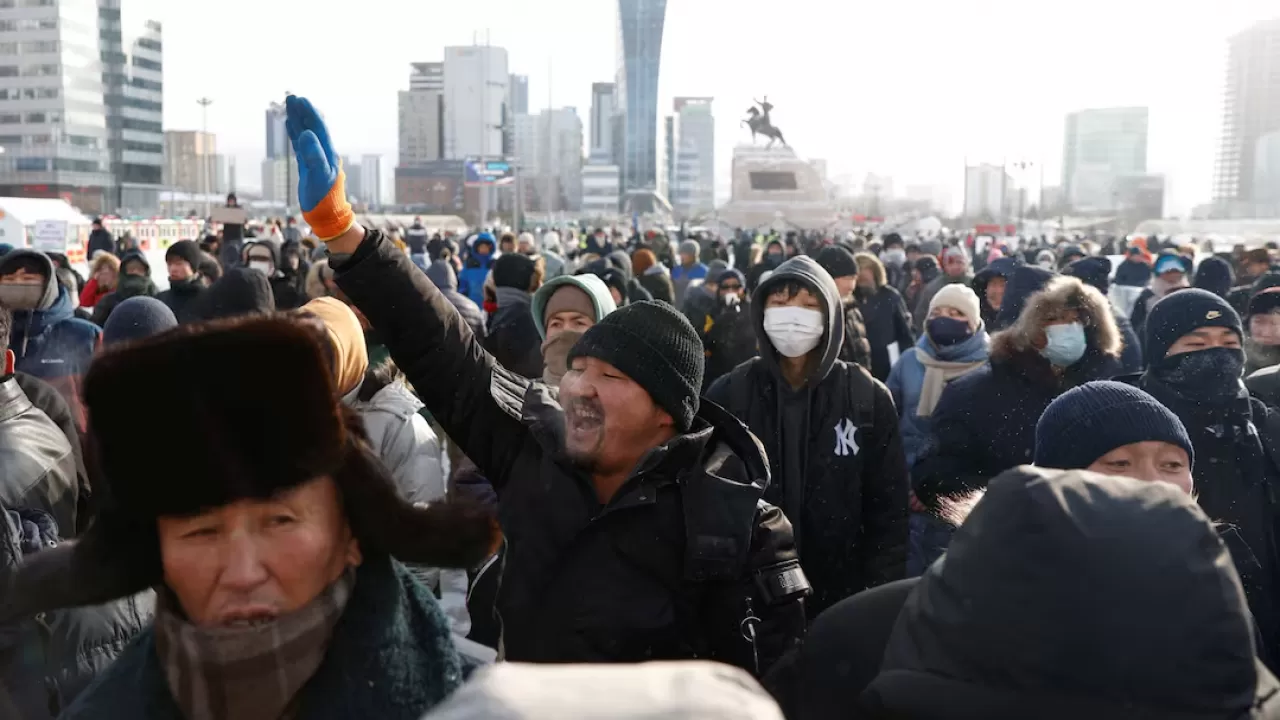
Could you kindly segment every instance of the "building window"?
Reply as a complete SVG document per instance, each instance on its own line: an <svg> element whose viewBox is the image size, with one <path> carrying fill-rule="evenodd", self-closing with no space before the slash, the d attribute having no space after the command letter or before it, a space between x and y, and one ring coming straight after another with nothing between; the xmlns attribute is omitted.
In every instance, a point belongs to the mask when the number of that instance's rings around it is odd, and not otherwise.
<svg viewBox="0 0 1280 720"><path fill-rule="evenodd" d="M56 64L36 64L23 66L22 73L23 77L38 76L57 76L59 73L59 66Z"/></svg>
<svg viewBox="0 0 1280 720"><path fill-rule="evenodd" d="M18 74L18 70L17 66L7 65L0 65L0 77L16 77Z"/></svg>
<svg viewBox="0 0 1280 720"><path fill-rule="evenodd" d="M156 71L162 71L162 64L142 57L134 56L132 59L133 66Z"/></svg>
<svg viewBox="0 0 1280 720"><path fill-rule="evenodd" d="M22 0L22 7L52 7L56 5L56 0Z"/></svg>
<svg viewBox="0 0 1280 720"><path fill-rule="evenodd" d="M48 170L48 162L46 158L18 157L15 161L15 169L19 171L31 171L42 172Z"/></svg>
<svg viewBox="0 0 1280 720"><path fill-rule="evenodd" d="M74 146L95 149L99 149L99 139L95 137L76 135L65 136L69 143Z"/></svg>
<svg viewBox="0 0 1280 720"><path fill-rule="evenodd" d="M135 87L157 91L162 91L163 87L162 83L141 78L135 77L130 78L130 84Z"/></svg>
<svg viewBox="0 0 1280 720"><path fill-rule="evenodd" d="M37 41L31 41L22 43L21 50L22 53L50 53L59 51L59 44L57 40L39 40Z"/></svg>
<svg viewBox="0 0 1280 720"><path fill-rule="evenodd" d="M163 154L163 146L160 144L147 143L125 140L123 143L123 150L156 154Z"/></svg>
<svg viewBox="0 0 1280 720"><path fill-rule="evenodd" d="M158 52L162 52L162 42L148 38L141 38L136 41L136 45L141 48L152 50Z"/></svg>
<svg viewBox="0 0 1280 720"><path fill-rule="evenodd" d="M29 112L25 118L25 122L29 124L42 124L48 121L44 112Z"/></svg>
<svg viewBox="0 0 1280 720"><path fill-rule="evenodd" d="M162 133L162 126L160 122L143 121L130 118L123 118L120 127L127 129L141 131L146 131L158 133Z"/></svg>
<svg viewBox="0 0 1280 720"><path fill-rule="evenodd" d="M0 113L0 124L17 124L21 123L21 115L16 113Z"/></svg>
<svg viewBox="0 0 1280 720"><path fill-rule="evenodd" d="M84 172L98 172L100 167L98 162L94 161L65 158L54 158L54 170L61 171Z"/></svg>
<svg viewBox="0 0 1280 720"><path fill-rule="evenodd" d="M127 163L123 165L122 180L125 182L133 182L151 184L160 184L162 181L162 168L158 165L147 165L129 164Z"/></svg>

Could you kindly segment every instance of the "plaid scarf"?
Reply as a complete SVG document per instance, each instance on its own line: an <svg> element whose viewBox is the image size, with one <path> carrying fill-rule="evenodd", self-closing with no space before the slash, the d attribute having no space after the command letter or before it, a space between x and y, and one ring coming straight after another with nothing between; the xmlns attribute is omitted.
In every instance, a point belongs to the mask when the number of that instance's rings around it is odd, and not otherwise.
<svg viewBox="0 0 1280 720"><path fill-rule="evenodd" d="M194 626L183 617L177 602L167 590L158 591L155 624L156 649L172 694L185 720L275 720L292 717L296 711L296 695L322 663L335 626L341 616L355 585L355 569L351 568L306 606L266 624L251 627L209 628Z"/></svg>

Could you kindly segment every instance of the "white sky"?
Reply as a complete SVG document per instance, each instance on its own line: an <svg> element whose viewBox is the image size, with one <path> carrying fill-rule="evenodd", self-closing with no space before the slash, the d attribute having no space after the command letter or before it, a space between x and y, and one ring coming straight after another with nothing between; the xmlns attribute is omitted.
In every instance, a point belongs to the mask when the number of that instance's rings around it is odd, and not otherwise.
<svg viewBox="0 0 1280 720"><path fill-rule="evenodd" d="M1169 210L1181 212L1207 199L1220 122L1225 38L1253 22L1280 14L1276 0L1190 0L1178 4L1153 0L899 0L873 4L855 0L668 0L659 107L666 112L674 95L714 96L717 121L717 185L725 189L732 146L750 138L737 124L754 96L767 94L775 105L774 118L800 156L827 159L831 177L852 173L859 183L868 171L891 175L899 194L907 184L946 184L958 204L964 159L1043 161L1048 185L1058 185L1064 113L1088 107L1147 104L1151 111L1149 170L1168 174ZM134 0L164 24L166 129L200 129L199 96L210 96L209 130L218 134L219 150L237 155L239 184L257 187L264 148L263 110L289 90L309 96L325 114L340 154L381 153L388 169L396 162L397 90L407 88L410 61L441 60L443 46L469 44L477 33L509 51L512 72L530 75L530 107L575 106L587 126L591 83L615 79L615 3L611 0L347 0L220 0L193 12L188 2ZM1040 172L1031 170L1027 181L1034 189Z"/></svg>

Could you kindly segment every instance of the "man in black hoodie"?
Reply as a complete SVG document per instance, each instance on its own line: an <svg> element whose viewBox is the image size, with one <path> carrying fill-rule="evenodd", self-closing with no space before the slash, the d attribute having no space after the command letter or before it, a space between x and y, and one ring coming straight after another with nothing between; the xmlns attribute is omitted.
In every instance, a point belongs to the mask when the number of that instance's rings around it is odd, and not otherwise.
<svg viewBox="0 0 1280 720"><path fill-rule="evenodd" d="M248 268L261 272L268 278L277 309L284 310L294 309L303 306L306 297L298 288L295 280L287 276L281 269L280 253L275 243L263 241L251 241L244 244L243 252L245 264Z"/></svg>
<svg viewBox="0 0 1280 720"><path fill-rule="evenodd" d="M842 303L833 278L812 259L802 255L784 263L756 288L752 310L761 354L714 383L706 395L736 415L765 444L773 479L765 498L783 508L795 529L804 567L815 588L809 608L811 618L826 607L865 588L901 578L905 572L908 482L897 414L888 390L864 369L838 359L844 332Z"/></svg>
<svg viewBox="0 0 1280 720"><path fill-rule="evenodd" d="M198 306L200 298L206 290L206 286L199 272L203 254L195 242L183 239L169 247L165 255L169 279L169 288L158 295L157 299L164 303L173 313L179 324L185 324L199 321Z"/></svg>
<svg viewBox="0 0 1280 720"><path fill-rule="evenodd" d="M467 297L458 292L458 283L456 274L451 264L446 260L433 260L426 271L426 275L455 308L463 319L470 327L474 336L482 341L486 336L486 329L484 315L478 306Z"/></svg>

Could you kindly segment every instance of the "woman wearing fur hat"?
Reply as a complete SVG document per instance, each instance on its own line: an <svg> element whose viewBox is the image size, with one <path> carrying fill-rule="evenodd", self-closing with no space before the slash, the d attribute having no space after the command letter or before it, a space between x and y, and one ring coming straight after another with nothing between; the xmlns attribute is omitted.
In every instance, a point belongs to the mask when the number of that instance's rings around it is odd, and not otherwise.
<svg viewBox="0 0 1280 720"><path fill-rule="evenodd" d="M359 419L340 405L318 334L312 327L286 318L251 318L183 329L100 355L84 384L97 466L108 500L81 540L35 555L15 571L0 573L0 623L47 609L100 603L150 587L158 589L156 619L61 717L67 718L220 719L331 718L418 718L460 684L462 668L438 603L398 561L464 568L490 554L496 542L493 520L446 505L415 507L400 499L393 481L366 443ZM244 360L263 353L291 372L263 374ZM138 406L171 408L164 418L140 428ZM138 432L145 432L161 455L137 453ZM198 384L188 381L193 367L212 368ZM181 483L174 482L173 468L185 468Z"/></svg>
<svg viewBox="0 0 1280 720"><path fill-rule="evenodd" d="M948 383L932 412L933 432L917 460L912 472L915 495L927 506L933 507L940 496L956 495L985 487L987 480L1005 470L1031 461L1036 422L1048 404L1063 391L1092 380L1109 379L1119 372L1122 343L1107 299L1094 288L1072 277L1052 276L1034 267L1019 268L1009 282L1001 312L1022 308L1009 328L992 336L989 363Z"/></svg>

